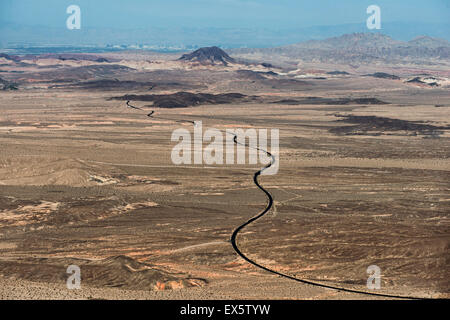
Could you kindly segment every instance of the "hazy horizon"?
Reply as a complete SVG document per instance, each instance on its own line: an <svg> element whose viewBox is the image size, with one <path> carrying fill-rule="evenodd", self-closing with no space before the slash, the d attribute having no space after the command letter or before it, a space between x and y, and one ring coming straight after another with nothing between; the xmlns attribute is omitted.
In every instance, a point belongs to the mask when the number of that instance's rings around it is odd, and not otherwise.
<svg viewBox="0 0 450 320"><path fill-rule="evenodd" d="M314 39L318 40L355 32L380 32L398 40L408 41L417 36L424 35L450 40L448 17L450 12L450 4L444 0L420 1L395 1L351 0L337 3L330 0L312 2L286 0L277 2L265 0L218 0L214 1L198 0L187 1L173 0L169 1L155 0L151 1L135 0L126 2L98 0L94 3L86 0L44 0L39 2L27 0L2 0L0 7L0 47L7 48L18 46L70 46L147 45L166 48L171 47L207 46L216 45L227 48L252 47L271 47L290 44ZM377 4L381 9L381 30L369 30L366 25L366 21L369 16L366 11L367 6ZM67 7L74 4L81 8L81 30L67 30L66 21L69 16L66 12Z"/></svg>

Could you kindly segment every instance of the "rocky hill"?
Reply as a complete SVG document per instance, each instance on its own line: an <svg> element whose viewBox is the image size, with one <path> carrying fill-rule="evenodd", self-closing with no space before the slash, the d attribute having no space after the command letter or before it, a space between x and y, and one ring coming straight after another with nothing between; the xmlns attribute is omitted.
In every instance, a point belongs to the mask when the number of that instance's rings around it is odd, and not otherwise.
<svg viewBox="0 0 450 320"><path fill-rule="evenodd" d="M433 38L425 36L421 36L407 42L395 40L388 36L378 33L356 33L352 34L348 34L323 40L313 40L282 47L258 49L237 49L232 51L236 54L244 54L255 53L269 55L282 55L305 61L349 63L370 63L374 62L393 63L400 63L406 61L416 63L420 63L426 60L435 59L450 59L450 42L446 40Z"/></svg>
<svg viewBox="0 0 450 320"><path fill-rule="evenodd" d="M188 54L184 54L183 56L178 59L182 61L197 62L201 64L208 64L217 65L215 64L227 65L230 63L235 63L235 60L229 56L226 52L219 48L215 46L211 47L204 47L197 50L193 52Z"/></svg>

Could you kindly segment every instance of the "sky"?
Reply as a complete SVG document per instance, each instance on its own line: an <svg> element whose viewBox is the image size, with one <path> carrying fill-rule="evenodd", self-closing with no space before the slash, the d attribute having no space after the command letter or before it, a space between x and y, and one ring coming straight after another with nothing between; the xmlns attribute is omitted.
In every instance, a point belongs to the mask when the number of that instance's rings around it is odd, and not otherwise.
<svg viewBox="0 0 450 320"><path fill-rule="evenodd" d="M381 10L381 30L371 30L370 32L382 32L398 40L410 40L419 35L427 35L450 40L450 0L0 0L0 48L8 48L18 46L47 46L51 45L90 46L148 44L164 47L183 46L201 46L216 45L224 47L270 47L290 44L313 39L323 39L348 33L369 31L366 26L368 5L378 5ZM68 17L67 8L72 5L78 5L81 10L81 30L68 30L66 24Z"/></svg>
<svg viewBox="0 0 450 320"><path fill-rule="evenodd" d="M343 24L352 23L365 23L367 17L366 8L373 3L381 8L382 21L387 22L397 21L423 23L447 23L450 16L450 0L311 0L127 0L0 0L0 23L11 23L27 26L65 27L65 22L67 18L66 8L73 4L80 6L82 15L82 26L89 28L108 28L127 29L153 27L185 27L276 28L281 29L285 28Z"/></svg>

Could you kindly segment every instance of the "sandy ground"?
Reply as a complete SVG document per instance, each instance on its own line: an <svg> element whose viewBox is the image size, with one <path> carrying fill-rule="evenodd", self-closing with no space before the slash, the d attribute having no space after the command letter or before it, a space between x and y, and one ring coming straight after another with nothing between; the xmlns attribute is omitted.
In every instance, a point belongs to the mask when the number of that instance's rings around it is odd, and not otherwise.
<svg viewBox="0 0 450 320"><path fill-rule="evenodd" d="M261 182L274 196L274 209L265 217L245 229L238 239L239 247L251 258L268 267L303 279L366 291L367 267L375 264L381 268L382 287L375 292L426 297L448 297L450 285L448 278L450 149L449 130L443 130L437 137L403 130L374 130L356 135L335 135L330 129L348 125L335 115L370 115L442 126L449 126L448 90L417 88L392 80L352 77L297 83L281 80L234 80L237 75L204 69L174 73L134 72L116 76L126 79L146 79L156 82L178 77L177 82L194 84L211 93L236 92L261 97L256 102L216 105L204 105L182 109L157 109L154 120L147 118L146 113L126 108L125 102L108 99L131 92L119 90L31 89L0 93L0 299L368 299L372 297L308 286L260 271L239 258L228 241L234 228L262 210L266 203L265 197L251 182L256 165L213 166L185 165L177 167L170 161L170 152L175 143L170 140L173 130L183 128L193 131L192 125L158 118L202 120L204 128L276 128L280 130L280 170L276 176L262 177ZM385 105L287 105L276 101L307 96L334 97L375 97L389 103ZM66 267L72 264L82 265L82 290L68 290ZM149 94L138 88L133 94ZM136 101L135 105L144 106L149 103ZM173 91L154 89L160 94Z"/></svg>

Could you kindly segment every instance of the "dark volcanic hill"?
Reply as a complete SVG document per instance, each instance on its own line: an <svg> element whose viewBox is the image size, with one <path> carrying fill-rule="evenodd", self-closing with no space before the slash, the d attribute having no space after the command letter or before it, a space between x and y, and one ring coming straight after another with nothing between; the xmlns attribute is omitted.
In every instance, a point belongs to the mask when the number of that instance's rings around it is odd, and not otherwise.
<svg viewBox="0 0 450 320"><path fill-rule="evenodd" d="M389 132L407 131L412 135L426 135L436 137L445 132L442 131L450 129L450 127L438 126L412 121L373 116L340 115L335 115L338 117L344 118L336 121L356 124L353 126L347 126L337 127L330 129L330 132L337 134L354 135L377 135L386 134Z"/></svg>
<svg viewBox="0 0 450 320"><path fill-rule="evenodd" d="M228 63L233 63L236 61L229 56L226 52L219 48L215 46L211 47L204 47L197 50L193 52L188 54L184 54L179 60L197 62L204 64L213 64L213 65L217 64L228 65Z"/></svg>
<svg viewBox="0 0 450 320"><path fill-rule="evenodd" d="M147 101L153 102L152 107L165 108L184 108L204 104L223 104L241 102L248 102L256 99L256 96L248 96L238 93L230 93L216 94L183 92L172 93L174 94L150 95L135 95L133 94L110 98L113 100Z"/></svg>
<svg viewBox="0 0 450 320"><path fill-rule="evenodd" d="M382 72L375 72L377 73L369 74L366 76L371 76L377 78L388 79L397 80L401 79L398 76Z"/></svg>

